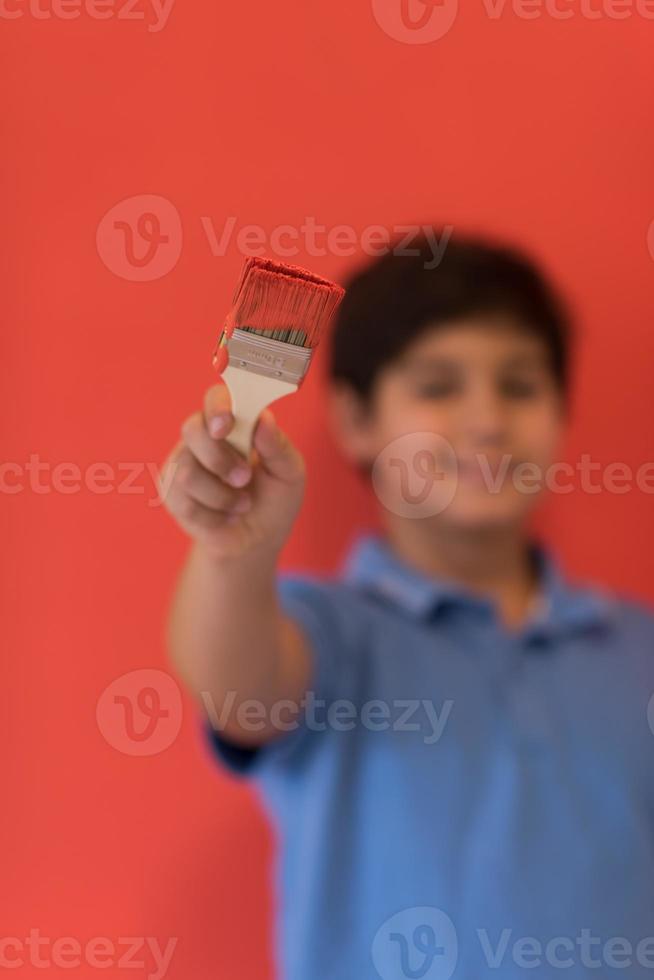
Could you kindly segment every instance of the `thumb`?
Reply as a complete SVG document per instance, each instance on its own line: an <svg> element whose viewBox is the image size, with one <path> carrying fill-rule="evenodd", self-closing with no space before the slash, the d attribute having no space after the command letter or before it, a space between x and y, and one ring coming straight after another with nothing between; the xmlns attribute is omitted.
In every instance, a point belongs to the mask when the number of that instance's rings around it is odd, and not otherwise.
<svg viewBox="0 0 654 980"><path fill-rule="evenodd" d="M256 450L262 466L271 476L286 482L293 482L301 478L304 473L304 464L303 457L284 432L278 426L271 410L267 407L261 414L254 432L253 445Z"/></svg>

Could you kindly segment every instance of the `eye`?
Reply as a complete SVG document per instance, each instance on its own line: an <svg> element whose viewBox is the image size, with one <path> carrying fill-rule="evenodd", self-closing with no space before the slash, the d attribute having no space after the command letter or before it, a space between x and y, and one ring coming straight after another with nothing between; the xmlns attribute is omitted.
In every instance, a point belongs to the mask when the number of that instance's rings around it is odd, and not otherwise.
<svg viewBox="0 0 654 980"><path fill-rule="evenodd" d="M417 396L423 398L431 398L435 399L447 397L456 393L457 389L457 384L453 381L442 381L440 382L433 382L421 384L417 388Z"/></svg>
<svg viewBox="0 0 654 980"><path fill-rule="evenodd" d="M537 381L528 379L518 378L508 378L503 381L501 387L502 393L509 398L527 398L534 397L538 394L540 386Z"/></svg>

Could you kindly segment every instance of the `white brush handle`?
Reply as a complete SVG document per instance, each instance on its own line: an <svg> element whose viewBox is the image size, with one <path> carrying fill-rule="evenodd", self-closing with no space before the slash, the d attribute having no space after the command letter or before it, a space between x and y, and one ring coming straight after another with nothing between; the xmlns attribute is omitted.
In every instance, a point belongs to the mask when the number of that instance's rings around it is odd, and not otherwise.
<svg viewBox="0 0 654 980"><path fill-rule="evenodd" d="M251 449L253 432L259 416L263 409L281 397L297 391L298 385L280 379L259 374L228 365L221 376L230 391L232 402L232 412L235 418L235 425L225 440L249 460Z"/></svg>

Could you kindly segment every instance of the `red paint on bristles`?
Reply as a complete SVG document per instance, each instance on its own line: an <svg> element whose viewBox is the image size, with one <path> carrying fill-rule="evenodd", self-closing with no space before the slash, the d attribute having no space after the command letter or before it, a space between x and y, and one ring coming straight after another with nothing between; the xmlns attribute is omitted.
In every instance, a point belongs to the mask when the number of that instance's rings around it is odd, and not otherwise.
<svg viewBox="0 0 654 980"><path fill-rule="evenodd" d="M225 333L229 338L235 328L271 334L271 338L307 348L315 348L338 307L344 294L342 287L303 268L261 257L249 257L245 262L234 294L232 308L225 324Z"/></svg>

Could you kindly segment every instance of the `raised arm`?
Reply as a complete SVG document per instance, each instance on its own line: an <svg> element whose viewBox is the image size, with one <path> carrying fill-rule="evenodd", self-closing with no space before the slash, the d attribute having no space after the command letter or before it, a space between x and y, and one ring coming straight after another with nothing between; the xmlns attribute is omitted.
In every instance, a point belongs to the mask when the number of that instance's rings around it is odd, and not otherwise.
<svg viewBox="0 0 654 980"><path fill-rule="evenodd" d="M167 633L170 658L182 680L205 707L212 705L212 716L227 737L244 745L261 745L277 734L268 719L271 706L281 699L299 703L309 682L310 654L305 636L293 620L283 614L277 601L275 582L278 557L301 506L305 482L304 458L277 425L270 410L265 410L255 432L252 466L224 440L233 426L228 389L222 384L208 390L203 410L189 417L182 426L182 438L163 466L160 489L166 507L193 542L179 578L168 616ZM236 709L245 700L258 702L266 725L256 732L240 724Z"/></svg>

